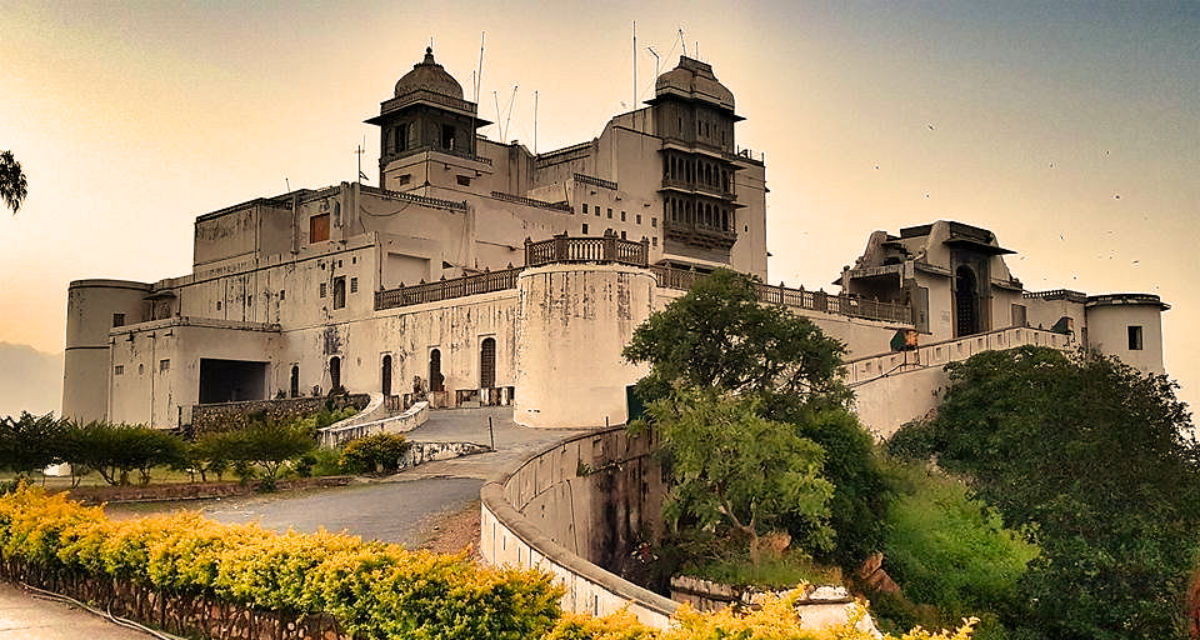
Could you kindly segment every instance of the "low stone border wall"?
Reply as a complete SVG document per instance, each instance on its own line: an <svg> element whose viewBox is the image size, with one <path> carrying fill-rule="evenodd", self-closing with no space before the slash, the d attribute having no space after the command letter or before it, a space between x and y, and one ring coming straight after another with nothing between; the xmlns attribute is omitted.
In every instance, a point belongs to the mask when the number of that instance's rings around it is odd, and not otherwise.
<svg viewBox="0 0 1200 640"><path fill-rule="evenodd" d="M664 629L679 604L608 572L593 562L613 562L629 556L640 540L639 531L657 527L661 478L658 464L650 459L651 438L630 438L622 426L571 438L532 456L511 473L484 484L481 490L481 556L485 562L538 568L553 573L567 589L562 604L564 610L604 615L626 608L646 624Z"/></svg>
<svg viewBox="0 0 1200 640"><path fill-rule="evenodd" d="M412 442L408 451L400 460L398 469L403 470L415 467L428 462L451 459L459 457L484 453L492 451L489 447L469 442Z"/></svg>
<svg viewBox="0 0 1200 640"><path fill-rule="evenodd" d="M330 401L337 410L350 405L360 410L370 404L370 396L366 394L355 394L326 397L307 397L199 405L192 406L192 419L188 430L191 435L196 436L206 433L241 429L250 426L250 416L259 414L271 420L282 422L313 414L321 410Z"/></svg>
<svg viewBox="0 0 1200 640"><path fill-rule="evenodd" d="M418 427L428 421L429 403L420 401L401 414L367 422L354 421L354 416L343 422L326 427L318 431L317 437L320 447L333 448L351 440L380 433L405 433Z"/></svg>
<svg viewBox="0 0 1200 640"><path fill-rule="evenodd" d="M175 500L203 499L247 495L257 493L256 482L247 483L231 482L205 483L179 483L138 486L88 486L61 490L70 492L70 498L85 505L95 505L104 503L147 502ZM322 477L281 480L277 482L277 490L283 491L348 485L354 479L350 476L328 476Z"/></svg>

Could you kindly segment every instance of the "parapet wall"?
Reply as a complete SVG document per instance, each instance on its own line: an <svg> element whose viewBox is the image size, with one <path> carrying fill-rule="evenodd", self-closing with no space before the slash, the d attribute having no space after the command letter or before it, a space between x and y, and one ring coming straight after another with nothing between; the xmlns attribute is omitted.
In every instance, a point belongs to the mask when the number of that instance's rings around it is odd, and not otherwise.
<svg viewBox="0 0 1200 640"><path fill-rule="evenodd" d="M630 438L622 426L572 438L531 457L510 474L485 484L481 491L482 504L480 554L487 563L539 568L553 573L567 590L562 602L563 610L603 615L627 608L645 624L664 629L677 603L629 582L601 567L620 567L641 541L652 539L660 522L662 479L659 465L651 457L652 437Z"/></svg>

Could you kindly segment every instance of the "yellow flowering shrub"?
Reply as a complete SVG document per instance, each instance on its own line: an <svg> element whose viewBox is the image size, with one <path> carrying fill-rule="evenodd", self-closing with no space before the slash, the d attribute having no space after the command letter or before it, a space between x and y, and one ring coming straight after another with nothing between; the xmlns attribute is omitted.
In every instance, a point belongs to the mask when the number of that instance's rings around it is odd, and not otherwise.
<svg viewBox="0 0 1200 640"><path fill-rule="evenodd" d="M492 638L502 640L707 640L732 637L741 640L875 640L855 625L867 611L861 607L847 624L819 630L802 629L793 607L802 590L765 599L761 609L744 615L732 612L699 613L683 605L668 630L662 631L645 626L626 610L604 617L560 612L559 602L564 592L549 573L508 567L487 568L470 561L466 554L442 555L325 532L276 534L254 525L221 525L192 512L120 522L107 521L101 508L80 506L61 495L48 496L41 489L25 487L0 497L0 557L52 569L120 578L172 593L210 596L257 609L296 613L325 612L336 617L345 632L363 640ZM969 640L974 620L953 632L928 632L917 628L899 638L884 636L885 640Z"/></svg>

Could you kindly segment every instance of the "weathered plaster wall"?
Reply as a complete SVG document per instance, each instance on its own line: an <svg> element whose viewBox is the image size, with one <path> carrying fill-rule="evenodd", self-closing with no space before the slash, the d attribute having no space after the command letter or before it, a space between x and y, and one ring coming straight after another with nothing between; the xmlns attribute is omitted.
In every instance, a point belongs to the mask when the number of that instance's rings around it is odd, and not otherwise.
<svg viewBox="0 0 1200 640"><path fill-rule="evenodd" d="M106 419L108 415L109 381L111 365L109 346L109 332L113 327L115 314L123 314L125 324L136 324L143 320L144 300L152 285L137 282L110 280L82 280L70 283L68 293L62 412L64 416L86 422Z"/></svg>
<svg viewBox="0 0 1200 640"><path fill-rule="evenodd" d="M1088 346L1108 355L1115 355L1127 364L1145 372L1164 373L1163 344L1160 306L1149 304L1092 305L1090 299L1087 309ZM1131 326L1141 327L1142 339L1142 349L1130 349L1128 332Z"/></svg>
<svg viewBox="0 0 1200 640"><path fill-rule="evenodd" d="M615 576L600 567L628 556L634 544L653 535L653 527L657 526L662 492L660 467L648 457L652 443L646 438L630 439L621 427L573 438L530 458L507 477L485 484L481 492L482 504L480 554L487 563L541 568L554 574L567 590L562 602L564 610L604 615L626 607L644 623L663 629L677 604Z"/></svg>
<svg viewBox="0 0 1200 640"><path fill-rule="evenodd" d="M622 361L621 350L629 341L635 328L650 316L655 301L656 281L651 273L643 269L618 265L554 265L523 271L517 280L520 297L517 332L515 421L526 426L545 428L573 428L623 423L627 420L626 388L644 374L644 369Z"/></svg>

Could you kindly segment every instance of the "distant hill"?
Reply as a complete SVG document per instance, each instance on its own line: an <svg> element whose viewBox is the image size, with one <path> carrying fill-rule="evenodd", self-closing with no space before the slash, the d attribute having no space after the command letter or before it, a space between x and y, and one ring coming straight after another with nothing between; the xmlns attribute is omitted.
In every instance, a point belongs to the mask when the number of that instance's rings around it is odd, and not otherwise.
<svg viewBox="0 0 1200 640"><path fill-rule="evenodd" d="M18 415L23 411L38 414L60 411L63 373L63 353L53 354L41 352L29 346L0 342L0 416Z"/></svg>

